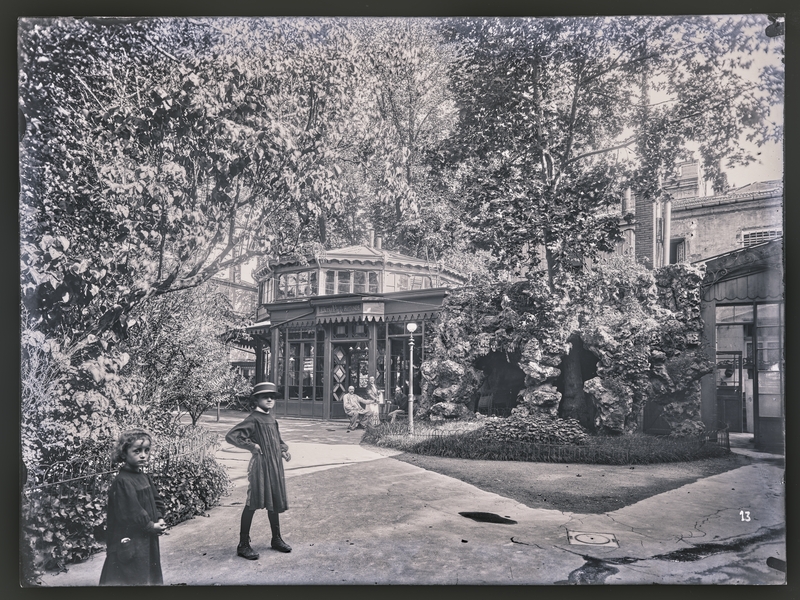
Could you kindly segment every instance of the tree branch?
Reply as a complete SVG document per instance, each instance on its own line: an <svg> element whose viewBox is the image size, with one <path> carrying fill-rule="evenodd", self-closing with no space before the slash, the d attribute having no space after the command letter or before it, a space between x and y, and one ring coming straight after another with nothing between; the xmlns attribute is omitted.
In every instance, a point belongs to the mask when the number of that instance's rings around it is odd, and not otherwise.
<svg viewBox="0 0 800 600"><path fill-rule="evenodd" d="M568 160L564 163L564 167L568 166L568 165L588 157L591 156L610 152L628 147L639 138L636 136L632 136L620 144L611 147L600 149L582 154Z"/></svg>
<svg viewBox="0 0 800 600"><path fill-rule="evenodd" d="M635 58L623 63L616 64L606 69L604 69L590 76L584 77L583 83L589 83L597 79L610 72L653 58L656 58L661 54L657 53L650 53Z"/></svg>

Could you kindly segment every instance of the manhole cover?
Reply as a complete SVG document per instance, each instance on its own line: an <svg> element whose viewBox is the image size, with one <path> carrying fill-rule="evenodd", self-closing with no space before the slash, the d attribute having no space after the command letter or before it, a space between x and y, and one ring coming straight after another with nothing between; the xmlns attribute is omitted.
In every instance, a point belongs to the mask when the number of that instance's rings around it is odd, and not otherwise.
<svg viewBox="0 0 800 600"><path fill-rule="evenodd" d="M569 543L575 545L603 546L608 547L620 547L614 534L610 533L576 532L574 531L567 531Z"/></svg>

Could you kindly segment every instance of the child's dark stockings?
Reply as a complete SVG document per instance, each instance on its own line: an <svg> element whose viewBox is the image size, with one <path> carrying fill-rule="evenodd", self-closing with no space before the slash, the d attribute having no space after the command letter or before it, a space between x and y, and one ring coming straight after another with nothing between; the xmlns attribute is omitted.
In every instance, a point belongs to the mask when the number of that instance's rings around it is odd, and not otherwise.
<svg viewBox="0 0 800 600"><path fill-rule="evenodd" d="M247 506L245 506L241 516L240 539L240 543L244 545L249 543L250 530L255 510ZM272 536L274 538L281 538L280 532L279 513L268 510L268 516L270 524Z"/></svg>

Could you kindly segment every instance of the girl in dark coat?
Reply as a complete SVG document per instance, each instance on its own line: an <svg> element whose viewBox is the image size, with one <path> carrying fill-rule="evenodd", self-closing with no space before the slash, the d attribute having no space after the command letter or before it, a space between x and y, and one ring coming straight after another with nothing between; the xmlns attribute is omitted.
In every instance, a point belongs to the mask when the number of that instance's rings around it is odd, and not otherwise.
<svg viewBox="0 0 800 600"><path fill-rule="evenodd" d="M251 548L249 533L255 510L263 508L267 509L272 534L271 547L282 552L290 552L291 548L281 537L279 519L279 514L287 509L285 482L281 457L288 462L291 458L287 446L281 439L277 423L271 411L274 407L277 388L273 382L261 382L254 387L252 401L255 405L255 410L242 422L231 429L226 436L226 440L233 445L250 451L252 455L248 468L248 487L246 504L241 517L240 538L237 550L238 555L250 560L258 559L260 555Z"/></svg>
<svg viewBox="0 0 800 600"><path fill-rule="evenodd" d="M124 462L109 491L107 513L107 553L100 579L100 585L159 585L163 583L158 536L167 529L163 517L165 506L149 474L142 473L142 469L149 461L152 441L149 433L138 429L124 432L118 439L113 456L113 462Z"/></svg>

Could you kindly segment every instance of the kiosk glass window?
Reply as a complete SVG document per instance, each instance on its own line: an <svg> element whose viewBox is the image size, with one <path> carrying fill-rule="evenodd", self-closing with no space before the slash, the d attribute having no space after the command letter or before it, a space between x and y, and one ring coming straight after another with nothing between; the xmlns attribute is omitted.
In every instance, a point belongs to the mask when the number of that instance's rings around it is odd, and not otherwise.
<svg viewBox="0 0 800 600"><path fill-rule="evenodd" d="M287 375L290 399L300 399L304 401L314 400L315 386L315 372L317 367L315 341L318 336L317 329L291 329L288 334L289 344L289 353Z"/></svg>
<svg viewBox="0 0 800 600"><path fill-rule="evenodd" d="M338 294L345 294L350 293L351 289L351 275L350 271L338 271Z"/></svg>
<svg viewBox="0 0 800 600"><path fill-rule="evenodd" d="M323 329L319 329L317 333L316 354L315 358L316 362L315 369L315 398L320 401L323 397L324 369L324 352L325 346L324 339L325 333Z"/></svg>
<svg viewBox="0 0 800 600"><path fill-rule="evenodd" d="M386 389L386 343L384 339L379 339L376 343L376 387Z"/></svg>
<svg viewBox="0 0 800 600"><path fill-rule="evenodd" d="M335 295L335 280L336 272L332 270L327 270L325 278L325 295Z"/></svg>
<svg viewBox="0 0 800 600"><path fill-rule="evenodd" d="M299 352L299 343L292 342L289 345L287 382L289 393L289 399L297 399L299 392L300 367Z"/></svg>
<svg viewBox="0 0 800 600"><path fill-rule="evenodd" d="M305 297L309 296L311 291L308 272L303 272L297 274L298 280L298 291L297 296L301 297Z"/></svg>
<svg viewBox="0 0 800 600"><path fill-rule="evenodd" d="M367 273L363 271L355 271L353 275L354 275L354 284L353 293L366 293L366 279Z"/></svg>
<svg viewBox="0 0 800 600"><path fill-rule="evenodd" d="M278 388L278 398L284 398L284 387L285 383L284 374L285 355L284 354L285 350L286 336L285 331L279 329L278 339L276 361L276 375L277 377L275 382Z"/></svg>
<svg viewBox="0 0 800 600"><path fill-rule="evenodd" d="M317 271L313 271L309 273L310 283L310 295L314 296L318 295L318 290Z"/></svg>
<svg viewBox="0 0 800 600"><path fill-rule="evenodd" d="M296 297L297 293L297 274L291 273L293 274L287 274L286 279L286 294L287 298L291 298Z"/></svg>
<svg viewBox="0 0 800 600"><path fill-rule="evenodd" d="M314 361L315 355L314 343L304 343L302 346L302 356L303 360L302 373L302 400L313 400L314 396L314 373L315 365Z"/></svg>

